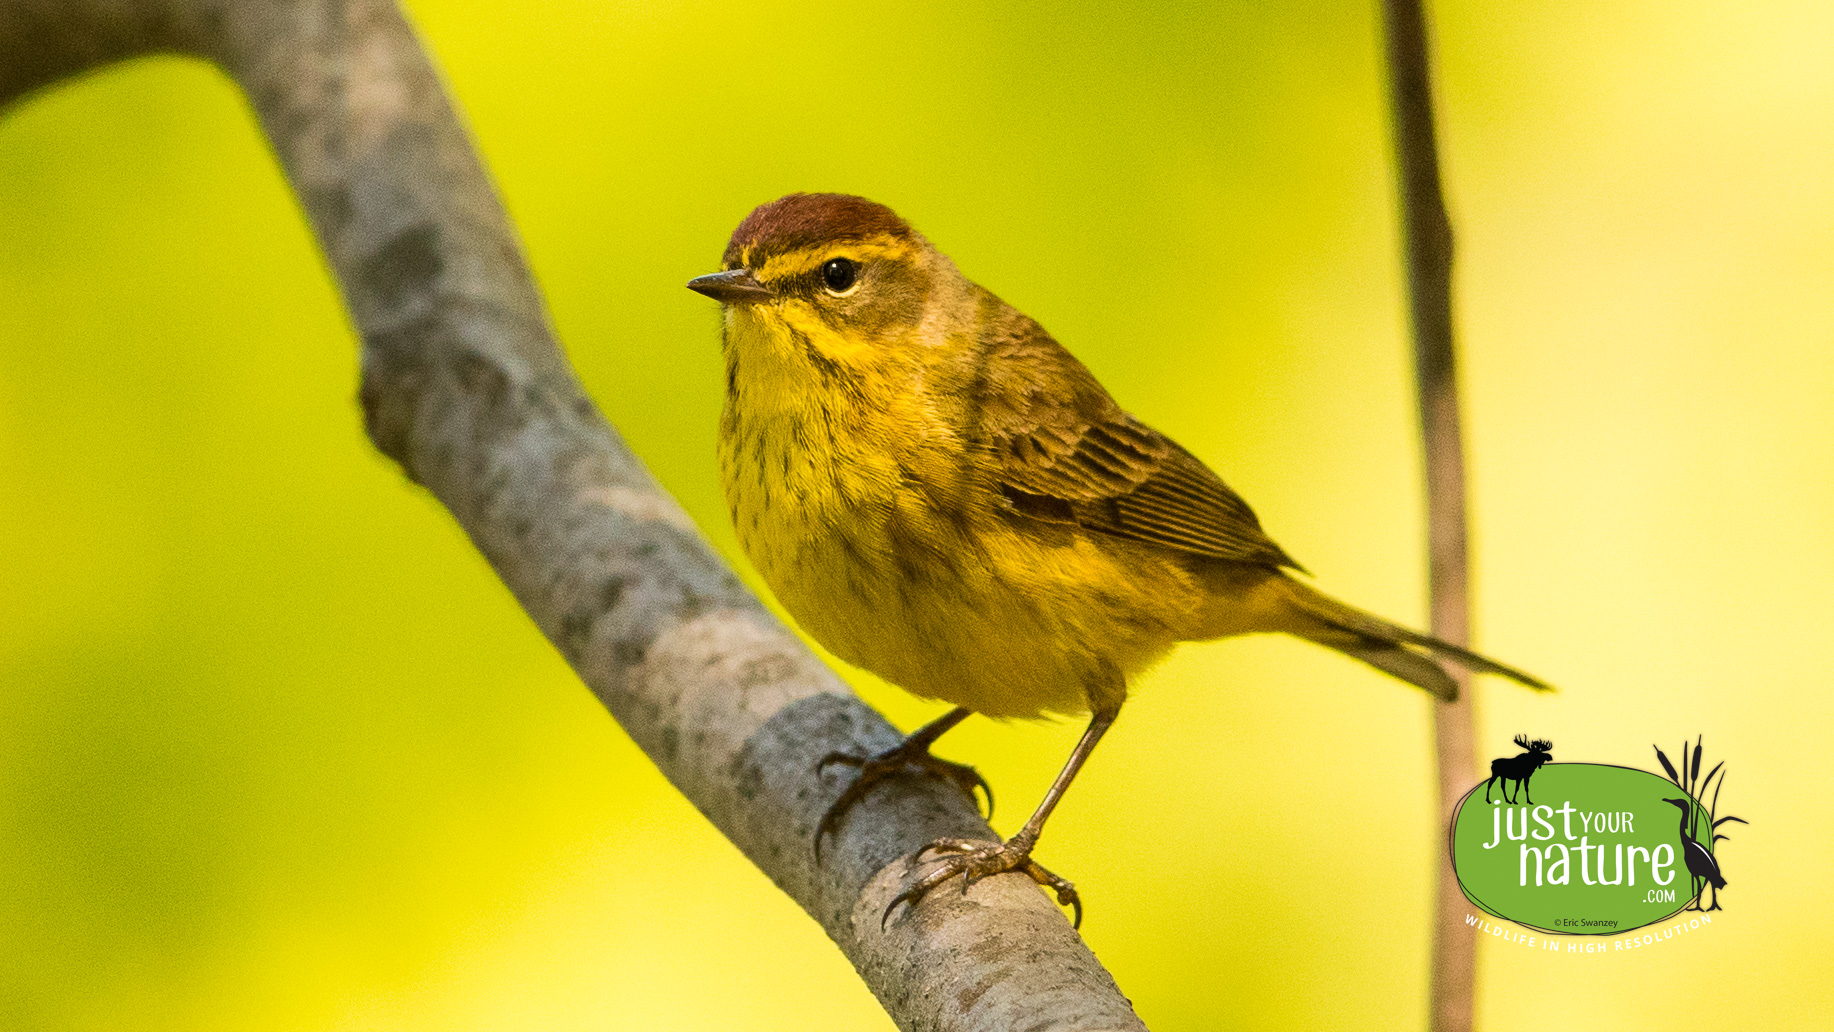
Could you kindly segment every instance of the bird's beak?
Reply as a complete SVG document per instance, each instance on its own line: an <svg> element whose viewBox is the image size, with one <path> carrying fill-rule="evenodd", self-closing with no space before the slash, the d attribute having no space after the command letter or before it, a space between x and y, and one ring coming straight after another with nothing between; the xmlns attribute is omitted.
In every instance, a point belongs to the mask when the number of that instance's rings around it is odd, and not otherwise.
<svg viewBox="0 0 1834 1032"><path fill-rule="evenodd" d="M752 304L770 299L775 296L770 289L760 284L747 269L737 269L723 272L701 276L691 280L686 284L688 288L714 299L725 305L737 305Z"/></svg>

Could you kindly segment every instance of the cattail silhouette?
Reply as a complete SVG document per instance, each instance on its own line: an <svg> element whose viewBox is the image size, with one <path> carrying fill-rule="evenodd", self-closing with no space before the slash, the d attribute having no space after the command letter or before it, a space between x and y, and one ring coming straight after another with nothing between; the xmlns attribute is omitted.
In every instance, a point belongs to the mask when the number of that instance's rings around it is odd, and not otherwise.
<svg viewBox="0 0 1834 1032"><path fill-rule="evenodd" d="M1654 747L1658 759L1670 779L1687 794L1685 799L1663 799L1682 811L1678 827L1682 857L1692 879L1693 901L1684 909L1720 910L1716 892L1727 884L1713 850L1719 840L1729 840L1729 836L1717 832L1719 826L1728 822L1750 823L1735 816L1718 817L1716 810L1719 791L1724 782L1724 761L1718 764L1703 778L1699 777L1703 751L1702 736L1698 736L1690 758L1685 742L1680 754L1682 766L1680 773L1659 747ZM1703 811L1713 834L1709 845L1702 846L1698 838L1698 827ZM1715 775L1720 775L1710 805L1700 802L1707 784L1712 783ZM1702 907L1698 898L1709 885L1712 889L1711 906Z"/></svg>

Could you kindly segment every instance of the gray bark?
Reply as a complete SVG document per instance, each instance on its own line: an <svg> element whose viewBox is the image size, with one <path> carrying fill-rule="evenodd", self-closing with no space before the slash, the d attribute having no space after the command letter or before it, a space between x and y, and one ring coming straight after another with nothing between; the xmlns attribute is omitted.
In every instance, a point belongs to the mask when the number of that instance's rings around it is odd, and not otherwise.
<svg viewBox="0 0 1834 1032"><path fill-rule="evenodd" d="M327 258L362 341L362 406L371 440L446 505L548 638L667 777L836 941L902 1029L942 1030L1143 1028L1129 1004L1059 911L1021 874L986 879L966 894L942 890L879 926L914 851L936 836L994 837L956 789L914 778L877 789L853 811L819 867L812 852L815 825L853 772L812 773L828 751L875 752L897 743L898 733L850 692L747 592L584 395L552 331L507 219L423 49L389 0L0 0L0 105L112 61L164 51L212 60L244 89Z"/></svg>

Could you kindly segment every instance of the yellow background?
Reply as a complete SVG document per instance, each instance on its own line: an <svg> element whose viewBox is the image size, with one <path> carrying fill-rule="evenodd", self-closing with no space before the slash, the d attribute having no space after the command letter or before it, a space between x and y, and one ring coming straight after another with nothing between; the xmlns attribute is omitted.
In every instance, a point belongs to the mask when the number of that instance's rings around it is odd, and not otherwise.
<svg viewBox="0 0 1834 1032"><path fill-rule="evenodd" d="M0 119L0 1030L889 1028L837 950L669 788L557 659L438 507L369 449L358 426L354 339L305 227L238 94L204 65L166 58L118 68L19 105ZM1133 410L1215 465L1328 591L1413 623L1423 616L1420 488L1374 3L1239 2L1122 11L874 3L499 3L422 0L409 4L479 139L585 384L719 547L733 554L712 458L719 385L715 306L684 290L751 206L795 189L857 191L895 206L978 280L1045 323ZM1633 954L1584 957L1485 945L1478 1015L1485 1028L1823 1028L1831 1007L1834 691L1834 6L1824 2L1528 2L1436 5L1442 148L1457 231L1479 646L1562 686L1550 699L1490 681L1479 690L1481 754L1503 755L1517 732L1553 739L1556 758L1644 765L1699 731L1731 771L1720 808L1751 820L1723 848L1726 910L1708 930ZM1083 888L1089 940L1154 1029L1423 1026L1434 827L1425 696L1332 654L1283 638L1186 647L1149 676L1051 825L1040 856ZM1061 762L1078 728L970 721L939 752L978 764L1000 791L999 827L1012 831ZM936 711L858 675L866 695L906 728Z"/></svg>

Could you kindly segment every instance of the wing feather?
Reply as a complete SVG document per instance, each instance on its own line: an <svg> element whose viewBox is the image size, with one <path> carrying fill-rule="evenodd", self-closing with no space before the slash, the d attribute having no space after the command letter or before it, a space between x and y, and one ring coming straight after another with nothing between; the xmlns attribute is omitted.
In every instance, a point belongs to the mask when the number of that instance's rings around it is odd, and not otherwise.
<svg viewBox="0 0 1834 1032"><path fill-rule="evenodd" d="M1263 532L1250 506L1197 458L1168 438L1121 410L1089 372L1033 321L995 300L984 353L982 426L995 477L1013 509L1031 517L1077 524L1094 532L1165 546L1200 556L1279 567L1300 567Z"/></svg>

